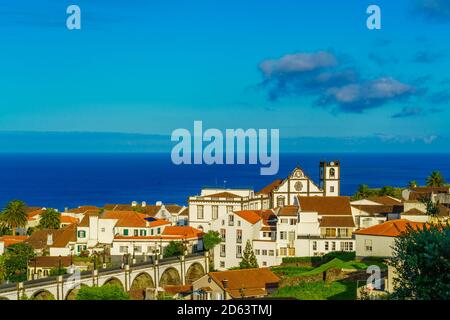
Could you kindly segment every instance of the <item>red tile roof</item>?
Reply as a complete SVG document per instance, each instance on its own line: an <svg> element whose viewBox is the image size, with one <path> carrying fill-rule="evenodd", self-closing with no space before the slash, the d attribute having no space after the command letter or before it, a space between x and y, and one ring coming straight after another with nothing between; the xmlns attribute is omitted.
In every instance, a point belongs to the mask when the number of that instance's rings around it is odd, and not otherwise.
<svg viewBox="0 0 450 320"><path fill-rule="evenodd" d="M69 216L63 216L65 215L61 216L60 221L60 222L65 224L67 223L71 224L73 223L77 223L79 222L77 218Z"/></svg>
<svg viewBox="0 0 450 320"><path fill-rule="evenodd" d="M11 245L22 242L29 238L28 236L18 236L6 235L0 237L0 242L3 242L5 248Z"/></svg>
<svg viewBox="0 0 450 320"><path fill-rule="evenodd" d="M219 198L242 198L241 196L228 192L222 192L218 193L209 195L205 195L204 197Z"/></svg>
<svg viewBox="0 0 450 320"><path fill-rule="evenodd" d="M257 194L263 194L267 195L269 194L280 185L282 184L283 180L281 179L277 179L256 193Z"/></svg>
<svg viewBox="0 0 450 320"><path fill-rule="evenodd" d="M298 211L299 207L297 206L292 205L288 205L286 206L280 207L278 213L279 216L297 216Z"/></svg>
<svg viewBox="0 0 450 320"><path fill-rule="evenodd" d="M372 197L369 197L368 200L379 203L383 205L392 206L397 205L401 205L402 203L403 202L399 199L389 196L376 196Z"/></svg>
<svg viewBox="0 0 450 320"><path fill-rule="evenodd" d="M261 220L263 220L262 219L259 213L260 210L244 210L242 211L236 211L235 214L248 222L252 224L254 224Z"/></svg>
<svg viewBox="0 0 450 320"><path fill-rule="evenodd" d="M190 226L168 226L164 228L162 235L172 235L181 236L187 238L195 238L203 235L202 231L197 229Z"/></svg>
<svg viewBox="0 0 450 320"><path fill-rule="evenodd" d="M385 236L392 237L396 237L408 230L408 226L416 230L420 228L421 229L428 224L425 223L415 222L404 219L400 219L396 220L392 220L360 230L354 232L354 234L362 235Z"/></svg>
<svg viewBox="0 0 450 320"><path fill-rule="evenodd" d="M297 198L299 203L299 206L302 212L316 212L320 215L350 215L352 214L349 197L339 196L331 197L309 196L304 197L299 195Z"/></svg>
<svg viewBox="0 0 450 320"><path fill-rule="evenodd" d="M326 227L339 227L354 228L355 226L354 221L352 216L323 216L321 220L320 225L321 228Z"/></svg>

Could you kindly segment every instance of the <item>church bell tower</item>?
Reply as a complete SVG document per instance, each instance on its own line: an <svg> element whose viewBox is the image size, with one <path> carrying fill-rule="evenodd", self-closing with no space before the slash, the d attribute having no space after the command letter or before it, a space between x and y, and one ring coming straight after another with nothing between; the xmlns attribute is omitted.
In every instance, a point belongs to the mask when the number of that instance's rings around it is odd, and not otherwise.
<svg viewBox="0 0 450 320"><path fill-rule="evenodd" d="M332 162L320 161L320 187L323 191L325 196L340 196L340 165L339 161L330 161Z"/></svg>

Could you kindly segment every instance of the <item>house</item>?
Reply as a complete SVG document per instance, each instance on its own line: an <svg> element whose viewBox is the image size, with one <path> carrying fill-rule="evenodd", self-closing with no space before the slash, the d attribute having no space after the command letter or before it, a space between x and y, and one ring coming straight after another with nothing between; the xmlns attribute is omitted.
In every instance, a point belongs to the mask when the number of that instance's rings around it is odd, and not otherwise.
<svg viewBox="0 0 450 320"><path fill-rule="evenodd" d="M51 275L51 271L57 269L65 269L69 273L71 268L75 267L82 271L88 270L86 265L80 266L74 266L73 262L73 258L70 256L38 256L28 262L27 269L27 279L30 280L45 278Z"/></svg>
<svg viewBox="0 0 450 320"><path fill-rule="evenodd" d="M28 236L18 236L7 235L3 236L0 236L0 255L3 255L7 247L14 244L20 243L28 239Z"/></svg>
<svg viewBox="0 0 450 320"><path fill-rule="evenodd" d="M27 223L25 229L32 228L34 228L38 226L40 221L41 215L44 211L45 213L46 208L34 207L29 207L26 209L27 213Z"/></svg>
<svg viewBox="0 0 450 320"><path fill-rule="evenodd" d="M357 229L365 228L382 223L388 220L399 219L400 217L400 213L404 211L404 203L399 199L389 196L376 196L365 199L351 201L352 211Z"/></svg>
<svg viewBox="0 0 450 320"><path fill-rule="evenodd" d="M60 221L60 228L63 228L72 224L78 224L79 221L78 218L70 216L62 215L61 214Z"/></svg>
<svg viewBox="0 0 450 320"><path fill-rule="evenodd" d="M255 268L251 269L231 270L215 272L210 272L192 283L193 295L194 300L220 300L258 298L262 298L267 296L278 288L280 278L273 273L269 268Z"/></svg>
<svg viewBox="0 0 450 320"><path fill-rule="evenodd" d="M74 254L74 250L76 242L76 224L72 224L60 229L51 229L37 230L27 239L24 242L30 245L38 256L44 255L57 256L68 256Z"/></svg>
<svg viewBox="0 0 450 320"><path fill-rule="evenodd" d="M404 219L397 219L388 221L381 224L362 229L354 232L356 244L356 257L391 257L393 253L393 249L396 237L407 231L409 226L414 229L422 229L427 224L419 222L415 222Z"/></svg>
<svg viewBox="0 0 450 320"><path fill-rule="evenodd" d="M253 247L254 251L259 250L271 250L271 255L275 260L275 255L276 245L275 241L276 237L276 230L270 227L269 222L270 216L277 219L272 210L238 210L223 214L217 219L212 222L211 229L219 232L222 242L214 248L215 267L221 270L232 267L237 267L242 259L242 255L246 245L247 241L253 242ZM260 244L255 242L255 240L273 240L269 249ZM269 265L273 265L276 261L272 261Z"/></svg>

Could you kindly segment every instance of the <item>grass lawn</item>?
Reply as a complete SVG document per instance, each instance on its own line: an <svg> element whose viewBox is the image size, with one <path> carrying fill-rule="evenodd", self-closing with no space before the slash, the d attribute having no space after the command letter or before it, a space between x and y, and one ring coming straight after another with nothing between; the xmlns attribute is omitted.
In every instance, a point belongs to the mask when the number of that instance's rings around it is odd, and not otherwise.
<svg viewBox="0 0 450 320"><path fill-rule="evenodd" d="M352 281L345 281L325 282L321 281L313 282L302 282L295 286L287 286L279 289L271 295L272 297L285 298L292 297L301 300L356 300L356 282Z"/></svg>

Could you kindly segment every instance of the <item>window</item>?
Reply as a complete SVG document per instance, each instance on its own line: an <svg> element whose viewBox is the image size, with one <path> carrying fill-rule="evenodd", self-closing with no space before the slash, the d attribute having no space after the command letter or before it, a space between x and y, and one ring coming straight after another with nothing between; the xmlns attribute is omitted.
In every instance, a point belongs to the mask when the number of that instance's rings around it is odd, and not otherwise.
<svg viewBox="0 0 450 320"><path fill-rule="evenodd" d="M222 220L221 223L223 225L225 225L225 220Z"/></svg>
<svg viewBox="0 0 450 320"><path fill-rule="evenodd" d="M154 229L151 229L151 235L154 235Z"/></svg>
<svg viewBox="0 0 450 320"><path fill-rule="evenodd" d="M140 230L140 236L146 236L147 235L147 231L145 230Z"/></svg>
<svg viewBox="0 0 450 320"><path fill-rule="evenodd" d="M78 237L81 238L85 238L86 236L86 231L82 230L78 231Z"/></svg>
<svg viewBox="0 0 450 320"><path fill-rule="evenodd" d="M129 230L128 229L124 229L123 231L123 235L128 236L129 232Z"/></svg>
<svg viewBox="0 0 450 320"><path fill-rule="evenodd" d="M263 261L262 264L263 266L267 266L267 262L265 261Z"/></svg>
<svg viewBox="0 0 450 320"><path fill-rule="evenodd" d="M327 241L325 241L325 251L328 251L329 249L329 242Z"/></svg>
<svg viewBox="0 0 450 320"><path fill-rule="evenodd" d="M353 242L342 242L341 241L340 246L341 251L353 251Z"/></svg>
<svg viewBox="0 0 450 320"><path fill-rule="evenodd" d="M135 246L134 249L135 252L138 253L142 252L142 247L140 246Z"/></svg>
<svg viewBox="0 0 450 320"><path fill-rule="evenodd" d="M366 239L365 242L365 249L366 251L370 251L371 253L372 249L372 240Z"/></svg>
<svg viewBox="0 0 450 320"><path fill-rule="evenodd" d="M284 196L281 196L277 197L277 206L280 207L284 206L285 202L285 198Z"/></svg>
<svg viewBox="0 0 450 320"><path fill-rule="evenodd" d="M280 219L280 223L285 224L289 223L288 222L288 219Z"/></svg>
<svg viewBox="0 0 450 320"><path fill-rule="evenodd" d="M220 261L220 266L221 268L225 268L225 262L224 261Z"/></svg>
<svg viewBox="0 0 450 320"><path fill-rule="evenodd" d="M287 254L287 248L280 248L280 255L282 256L286 256Z"/></svg>
<svg viewBox="0 0 450 320"><path fill-rule="evenodd" d="M290 241L294 241L295 239L295 231L289 231L288 236L288 240Z"/></svg>
<svg viewBox="0 0 450 320"><path fill-rule="evenodd" d="M329 172L330 176L330 178L334 178L335 176L335 169L334 168L330 168Z"/></svg>
<svg viewBox="0 0 450 320"><path fill-rule="evenodd" d="M296 225L297 221L297 219L290 219L290 225Z"/></svg>
<svg viewBox="0 0 450 320"><path fill-rule="evenodd" d="M222 242L225 242L226 240L226 229L220 229L220 233Z"/></svg>
<svg viewBox="0 0 450 320"><path fill-rule="evenodd" d="M204 217L204 209L203 205L198 205L197 208L197 219L203 219Z"/></svg>
<svg viewBox="0 0 450 320"><path fill-rule="evenodd" d="M157 234L160 234L161 232L161 228L158 228L157 230Z"/></svg>
<svg viewBox="0 0 450 320"><path fill-rule="evenodd" d="M312 249L315 250L317 250L317 241L313 241L312 245Z"/></svg>
<svg viewBox="0 0 450 320"><path fill-rule="evenodd" d="M221 257L225 257L226 255L226 246L223 244L221 244L220 247L220 255Z"/></svg>
<svg viewBox="0 0 450 320"><path fill-rule="evenodd" d="M119 250L121 254L122 253L128 253L128 247L126 246L120 246Z"/></svg>
<svg viewBox="0 0 450 320"><path fill-rule="evenodd" d="M267 256L267 250L262 250L262 254L263 256Z"/></svg>
<svg viewBox="0 0 450 320"><path fill-rule="evenodd" d="M332 251L336 251L336 243L334 240L332 243Z"/></svg>
<svg viewBox="0 0 450 320"><path fill-rule="evenodd" d="M241 226L241 221L239 219L237 222L237 226Z"/></svg>
<svg viewBox="0 0 450 320"><path fill-rule="evenodd" d="M134 236L138 236L139 234L139 230L135 229L134 232Z"/></svg>
<svg viewBox="0 0 450 320"><path fill-rule="evenodd" d="M260 249L255 249L255 255L260 255Z"/></svg>
<svg viewBox="0 0 450 320"><path fill-rule="evenodd" d="M274 250L269 250L268 253L269 251L269 256L274 256Z"/></svg>
<svg viewBox="0 0 450 320"><path fill-rule="evenodd" d="M236 256L237 258L241 258L242 256L242 247L241 245L237 245L236 248Z"/></svg>
<svg viewBox="0 0 450 320"><path fill-rule="evenodd" d="M236 231L236 242L238 243L242 243L242 230L238 229Z"/></svg>
<svg viewBox="0 0 450 320"><path fill-rule="evenodd" d="M218 218L218 207L217 205L213 205L212 208L212 219L214 220Z"/></svg>
<svg viewBox="0 0 450 320"><path fill-rule="evenodd" d="M339 228L338 231L338 237L347 237L351 236L349 234L349 230L346 228Z"/></svg>
<svg viewBox="0 0 450 320"><path fill-rule="evenodd" d="M280 239L283 240L287 240L287 232L285 231L281 231L280 234Z"/></svg>
<svg viewBox="0 0 450 320"><path fill-rule="evenodd" d="M263 237L271 237L271 232L263 232Z"/></svg>
<svg viewBox="0 0 450 320"><path fill-rule="evenodd" d="M233 206L227 206L226 208L226 212L229 213L233 211Z"/></svg>
<svg viewBox="0 0 450 320"><path fill-rule="evenodd" d="M101 228L101 232L105 232L105 228Z"/></svg>
<svg viewBox="0 0 450 320"><path fill-rule="evenodd" d="M325 236L328 237L336 237L336 229L334 228L326 228L325 231Z"/></svg>
<svg viewBox="0 0 450 320"><path fill-rule="evenodd" d="M228 224L229 226L233 226L234 224L234 215L232 214L231 213L228 217Z"/></svg>
<svg viewBox="0 0 450 320"><path fill-rule="evenodd" d="M330 192L334 192L335 190L334 186L330 186Z"/></svg>

